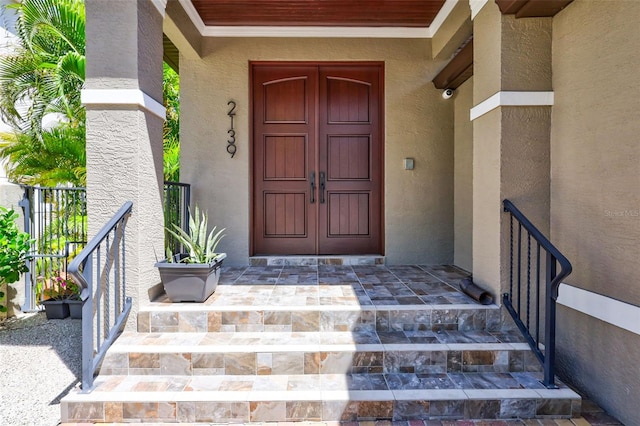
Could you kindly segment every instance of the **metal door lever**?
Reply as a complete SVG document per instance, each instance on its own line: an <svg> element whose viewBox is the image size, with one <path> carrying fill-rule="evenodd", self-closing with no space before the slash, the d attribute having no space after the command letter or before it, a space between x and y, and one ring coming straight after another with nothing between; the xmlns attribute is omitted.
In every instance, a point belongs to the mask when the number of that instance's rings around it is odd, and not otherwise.
<svg viewBox="0 0 640 426"><path fill-rule="evenodd" d="M310 190L311 188L310 195L310 202L311 204L315 203L315 177L315 172L311 172L310 175Z"/></svg>
<svg viewBox="0 0 640 426"><path fill-rule="evenodd" d="M326 179L325 172L320 172L320 203L325 203L325 193L324 195L325 189L325 181Z"/></svg>

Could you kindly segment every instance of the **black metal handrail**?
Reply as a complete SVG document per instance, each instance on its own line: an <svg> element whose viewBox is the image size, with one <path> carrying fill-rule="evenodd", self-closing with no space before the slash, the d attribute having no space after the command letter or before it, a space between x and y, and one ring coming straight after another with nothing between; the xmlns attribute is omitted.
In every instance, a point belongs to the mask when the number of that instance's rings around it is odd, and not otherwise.
<svg viewBox="0 0 640 426"><path fill-rule="evenodd" d="M93 389L94 375L108 350L123 328L132 306L132 298L126 295L126 282L125 227L134 205L130 201L125 203L113 217L73 260L69 265L68 272L73 278L74 282L81 287L82 315L82 392L87 393Z"/></svg>
<svg viewBox="0 0 640 426"><path fill-rule="evenodd" d="M509 292L503 294L503 303L527 341L536 356L543 366L544 372L543 384L548 388L555 388L555 343L556 321L556 303L559 285L572 271L572 266L568 260L529 220L511 201L505 199L503 203L504 211L510 213L510 267ZM532 263L532 240L535 241L534 259ZM544 271L544 288L541 287L541 275ZM544 309L544 323L541 322L540 313ZM517 225L517 234L514 233L514 218ZM523 288L523 281L526 281L526 295ZM541 258L541 251L545 251L545 258ZM514 254L514 243L518 245ZM532 322L532 308L535 317ZM561 266L557 274L557 265ZM539 337L544 334L544 341ZM535 284L532 288L532 278ZM527 235L523 237L523 230Z"/></svg>

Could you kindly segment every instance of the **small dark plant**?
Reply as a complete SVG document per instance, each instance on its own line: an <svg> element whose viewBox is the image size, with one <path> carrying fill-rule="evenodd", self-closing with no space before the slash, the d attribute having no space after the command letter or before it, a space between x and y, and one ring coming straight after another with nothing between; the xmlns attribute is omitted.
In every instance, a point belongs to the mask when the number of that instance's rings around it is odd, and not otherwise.
<svg viewBox="0 0 640 426"><path fill-rule="evenodd" d="M21 273L28 271L25 261L32 242L28 234L19 230L15 222L19 215L12 209L7 209L0 206L0 312L7 312L7 307L6 294L5 290L7 286L19 280Z"/></svg>

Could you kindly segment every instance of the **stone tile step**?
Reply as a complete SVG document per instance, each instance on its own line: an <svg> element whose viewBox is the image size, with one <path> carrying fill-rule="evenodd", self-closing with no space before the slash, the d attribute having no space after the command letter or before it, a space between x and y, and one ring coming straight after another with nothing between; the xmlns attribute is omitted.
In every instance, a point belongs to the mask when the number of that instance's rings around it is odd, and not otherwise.
<svg viewBox="0 0 640 426"><path fill-rule="evenodd" d="M540 364L525 343L482 343L381 343L376 333L354 338L353 333L194 333L187 335L180 335L176 333L146 335L130 333L120 337L107 353L100 370L102 375L269 375L286 374L395 373L507 372L540 371Z"/></svg>
<svg viewBox="0 0 640 426"><path fill-rule="evenodd" d="M443 385L444 381L415 375L387 375L378 379L354 375L282 376L249 377L237 376L201 377L186 378L180 377L118 376L97 378L95 391L87 395L73 391L61 401L62 422L131 422L135 421L160 422L257 422L280 421L338 421L448 419L569 418L580 414L580 396L566 387L550 390L538 384L536 389L524 387L535 382L536 377L530 373L494 375L476 373L461 375L460 383L475 383L481 387L494 380L493 389L481 389L469 387L432 388ZM501 381L504 388L495 388ZM432 385L430 389L416 388Z"/></svg>
<svg viewBox="0 0 640 426"><path fill-rule="evenodd" d="M342 305L338 303L323 305L297 305L282 298L280 303L264 304L266 297L262 304L252 305L233 304L227 299L227 304L160 303L142 307L138 313L137 322L139 332L234 332L279 331L303 332L314 331L356 331L362 329L375 330L382 332L398 330L412 331L483 330L498 331L501 326L500 320L501 316L500 308L494 305L453 304L447 305Z"/></svg>

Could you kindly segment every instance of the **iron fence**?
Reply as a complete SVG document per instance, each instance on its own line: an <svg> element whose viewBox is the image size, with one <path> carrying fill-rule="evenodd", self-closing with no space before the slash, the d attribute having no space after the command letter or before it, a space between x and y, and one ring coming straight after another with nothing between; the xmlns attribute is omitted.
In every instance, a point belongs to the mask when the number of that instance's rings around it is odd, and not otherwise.
<svg viewBox="0 0 640 426"><path fill-rule="evenodd" d="M40 302L51 295L57 278L67 279L67 268L69 263L87 245L87 216L86 189L71 187L49 187L25 186L23 198L19 203L24 213L24 228L34 241L27 260L28 271L25 275L25 302L22 308L23 313L42 309ZM175 224L188 232L188 211L190 200L190 184L175 182L164 182L164 223L166 227L171 227ZM184 251L179 242L165 231L165 249L174 254Z"/></svg>
<svg viewBox="0 0 640 426"><path fill-rule="evenodd" d="M172 229L174 225L188 232L190 197L190 185L184 183L164 181L164 220L166 228ZM171 255L184 252L184 248L178 240L165 230L165 249L167 255L170 251Z"/></svg>
<svg viewBox="0 0 640 426"><path fill-rule="evenodd" d="M24 215L24 228L34 241L27 259L28 271L25 275L25 302L22 308L25 312L38 310L40 302L47 296L47 292L56 291L55 280L61 278L66 280L68 262L87 244L87 225L86 192L85 188L74 188L64 187L54 188L29 186L24 188L24 195L19 204L23 209Z"/></svg>

